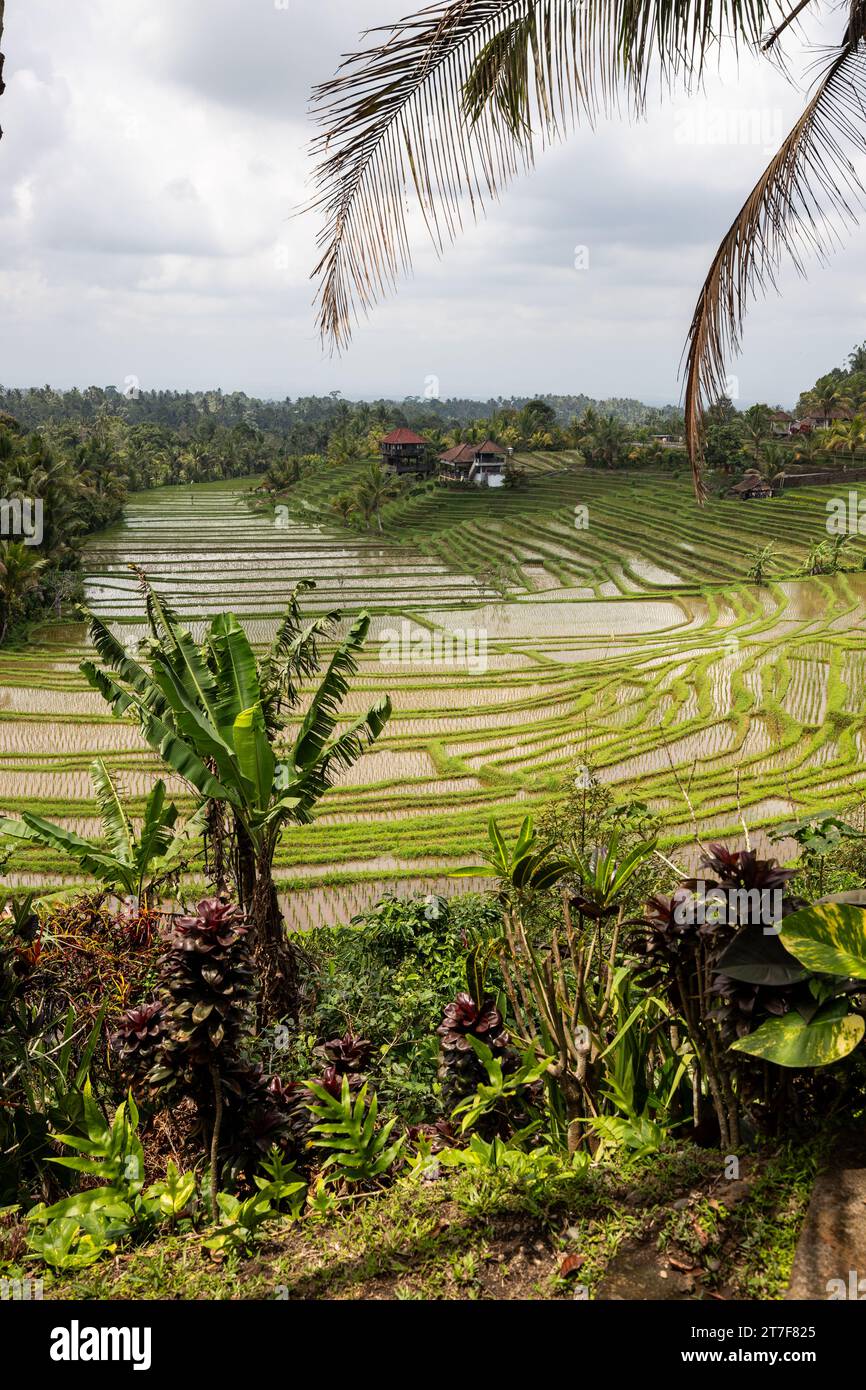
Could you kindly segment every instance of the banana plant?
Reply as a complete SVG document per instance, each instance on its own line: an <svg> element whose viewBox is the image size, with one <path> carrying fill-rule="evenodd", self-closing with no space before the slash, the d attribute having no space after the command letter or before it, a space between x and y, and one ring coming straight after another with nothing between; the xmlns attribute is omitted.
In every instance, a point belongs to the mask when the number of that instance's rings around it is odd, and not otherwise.
<svg viewBox="0 0 866 1390"><path fill-rule="evenodd" d="M0 819L0 839L13 844L34 843L67 855L98 880L106 891L134 899L136 903L146 905L157 887L184 866L194 851L204 828L204 812L198 811L177 829L178 811L173 802L166 803L166 785L161 779L156 783L146 801L141 831L137 834L123 806L120 792L101 759L96 759L90 768L104 833L102 841L92 841L29 812L24 812L20 820Z"/></svg>
<svg viewBox="0 0 866 1390"><path fill-rule="evenodd" d="M338 643L303 717L297 711L301 681L320 670L318 640L329 634L339 615L333 611L303 623L297 595L314 586L308 581L296 587L269 653L258 663L243 627L231 612L212 620L200 647L139 569L133 568L140 579L151 638L143 651L150 668L131 656L101 620L90 614L90 637L104 665L86 661L80 668L90 684L101 693L117 715L134 717L146 741L172 770L187 781L202 800L228 812L234 837L237 892L249 919L265 1017L274 1018L296 1009L295 956L287 941L272 874L276 846L286 824L310 822L314 804L380 735L391 713L390 699L382 695L366 712L340 729L340 709L369 629L370 615L360 613L344 640ZM290 740L284 735L290 714L298 723Z"/></svg>

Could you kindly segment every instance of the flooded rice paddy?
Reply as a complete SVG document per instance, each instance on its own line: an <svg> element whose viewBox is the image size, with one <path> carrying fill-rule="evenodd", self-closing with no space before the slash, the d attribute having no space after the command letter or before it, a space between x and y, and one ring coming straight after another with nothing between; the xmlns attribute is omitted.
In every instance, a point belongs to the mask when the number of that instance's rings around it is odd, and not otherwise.
<svg viewBox="0 0 866 1390"><path fill-rule="evenodd" d="M702 835L738 835L742 815L761 844L774 823L813 808L851 804L864 788L862 736L866 671L866 574L778 582L757 590L717 560L715 573L694 540L694 516L673 512L655 487L642 504L634 480L623 497L620 529L606 519L596 534L572 535L562 517L539 518L511 555L534 560L505 598L493 594L473 564L459 565L459 549L375 536L348 538L303 517L282 525L251 510L238 483L161 490L131 499L123 525L91 541L87 553L86 603L127 643L145 636L143 606L131 564L141 565L198 636L210 617L229 608L243 618L255 643L269 642L292 587L300 579L316 580L307 609L373 613L371 637L345 709L354 714L385 690L393 698L394 718L379 743L326 798L313 825L288 831L278 851L277 874L291 923L302 927L355 915L389 885L396 891L451 891L447 868L476 859L491 812L509 826L541 806L586 763L620 795L635 795L660 811L673 848L694 838L685 785ZM86 768L97 754L113 766L136 812L161 769L133 726L114 719L77 670L88 650L83 624L46 624L25 647L0 654L0 806L12 815L27 807L90 835L99 827ZM70 864L43 851L22 851L8 867L8 883L57 883L68 879ZM808 501L787 503L792 557L806 546ZM513 542L508 525L474 519L466 533L503 547ZM173 795L190 805L186 787L168 776ZM776 531L786 522L782 507L771 515ZM659 547L661 524L671 533Z"/></svg>

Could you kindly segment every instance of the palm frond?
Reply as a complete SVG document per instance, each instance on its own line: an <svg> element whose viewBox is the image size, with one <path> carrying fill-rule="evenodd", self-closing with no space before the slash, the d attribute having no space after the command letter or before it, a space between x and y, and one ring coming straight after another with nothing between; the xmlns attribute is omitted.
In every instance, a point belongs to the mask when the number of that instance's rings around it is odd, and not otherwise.
<svg viewBox="0 0 866 1390"><path fill-rule="evenodd" d="M313 591L316 587L315 580L303 579L296 582L290 593L284 614L279 624L265 661L274 661L285 656L289 648L295 639L302 625L303 617L299 602L299 595Z"/></svg>
<svg viewBox="0 0 866 1390"><path fill-rule="evenodd" d="M181 624L179 616L162 597L154 591L147 574L142 567L135 563L129 563L129 569L136 575L145 603L146 615L153 640L159 644L171 646L175 644L174 629Z"/></svg>
<svg viewBox="0 0 866 1390"><path fill-rule="evenodd" d="M299 769L309 768L319 757L331 738L339 717L340 705L349 688L349 678L357 672L356 654L362 649L370 624L370 616L363 612L356 620L347 636L334 653L324 676L312 699L297 736L292 752L292 764Z"/></svg>
<svg viewBox="0 0 866 1390"><path fill-rule="evenodd" d="M411 263L405 194L411 189L438 251L460 231L465 208L475 218L514 176L532 166L538 136L545 144L562 136L581 118L590 120L615 106L623 92L635 112L643 109L650 74L656 69L664 82L694 83L724 32L727 44L758 43L778 0L495 0L442 0L386 29L374 30L377 42L345 59L336 77L313 90L314 110L324 130L313 146L319 158L313 207L321 211L318 318L322 339L338 349L348 343L354 319L391 288Z"/></svg>
<svg viewBox="0 0 866 1390"><path fill-rule="evenodd" d="M292 709L300 698L300 682L315 675L321 666L319 642L330 637L341 616L339 610L331 610L305 622L298 600L298 596L315 588L315 581L301 580L294 586L285 612L272 643L260 666L263 711L269 727L277 727L283 706Z"/></svg>
<svg viewBox="0 0 866 1390"><path fill-rule="evenodd" d="M824 258L840 239L837 223L848 226L856 222L856 207L865 191L849 154L863 148L866 119L866 51L863 43L866 26L866 0L854 0L845 38L814 90L806 108L755 185L719 247L698 298L688 336L685 354L685 431L696 491L700 500L705 495L701 475L704 408L725 391L726 360L739 351L746 308L752 297L775 285L778 269L786 252L802 274L807 254Z"/></svg>

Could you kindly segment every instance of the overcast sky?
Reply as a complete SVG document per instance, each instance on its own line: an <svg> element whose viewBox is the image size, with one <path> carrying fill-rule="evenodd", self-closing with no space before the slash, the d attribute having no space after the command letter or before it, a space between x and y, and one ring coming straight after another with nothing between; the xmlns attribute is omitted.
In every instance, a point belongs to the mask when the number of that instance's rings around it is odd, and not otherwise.
<svg viewBox="0 0 866 1390"><path fill-rule="evenodd" d="M7 93L0 103L0 382L9 385L121 385L131 375L150 387L241 389L270 398L339 390L351 397L420 395L435 376L442 395L482 396L545 391L632 396L656 403L680 399L679 360L696 293L719 240L803 99L765 60L750 57L708 84L705 97L655 110L643 126L607 123L542 156L535 174L509 188L488 216L439 261L420 240L414 276L358 330L349 353L332 360L320 350L311 307L316 221L290 216L309 194L309 87L330 75L366 25L391 21L408 11L404 0L216 0L7 0L5 35ZM806 283L786 272L782 290L752 311L737 374L740 399L787 403L866 335L865 232L860 230L828 267L814 266ZM588 269L574 269L577 246L588 248Z"/></svg>

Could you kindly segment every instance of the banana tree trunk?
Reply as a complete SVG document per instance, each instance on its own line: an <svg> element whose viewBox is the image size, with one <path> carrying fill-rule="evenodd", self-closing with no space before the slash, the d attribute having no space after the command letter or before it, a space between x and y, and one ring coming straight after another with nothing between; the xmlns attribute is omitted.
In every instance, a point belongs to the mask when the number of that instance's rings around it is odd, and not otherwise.
<svg viewBox="0 0 866 1390"><path fill-rule="evenodd" d="M234 874L239 904L244 911L249 913L252 907L253 895L257 877L257 865L255 849L241 822L235 818Z"/></svg>
<svg viewBox="0 0 866 1390"><path fill-rule="evenodd" d="M229 837L227 829L223 802L213 799L208 802L204 840L205 844L205 864L206 872L216 894L221 895L227 891L229 875L229 867L227 850Z"/></svg>
<svg viewBox="0 0 866 1390"><path fill-rule="evenodd" d="M299 953L289 940L273 881L269 856L261 856L256 859L256 876L248 912L253 959L258 980L261 1018L265 1024L287 1017L297 1020L299 1010Z"/></svg>

